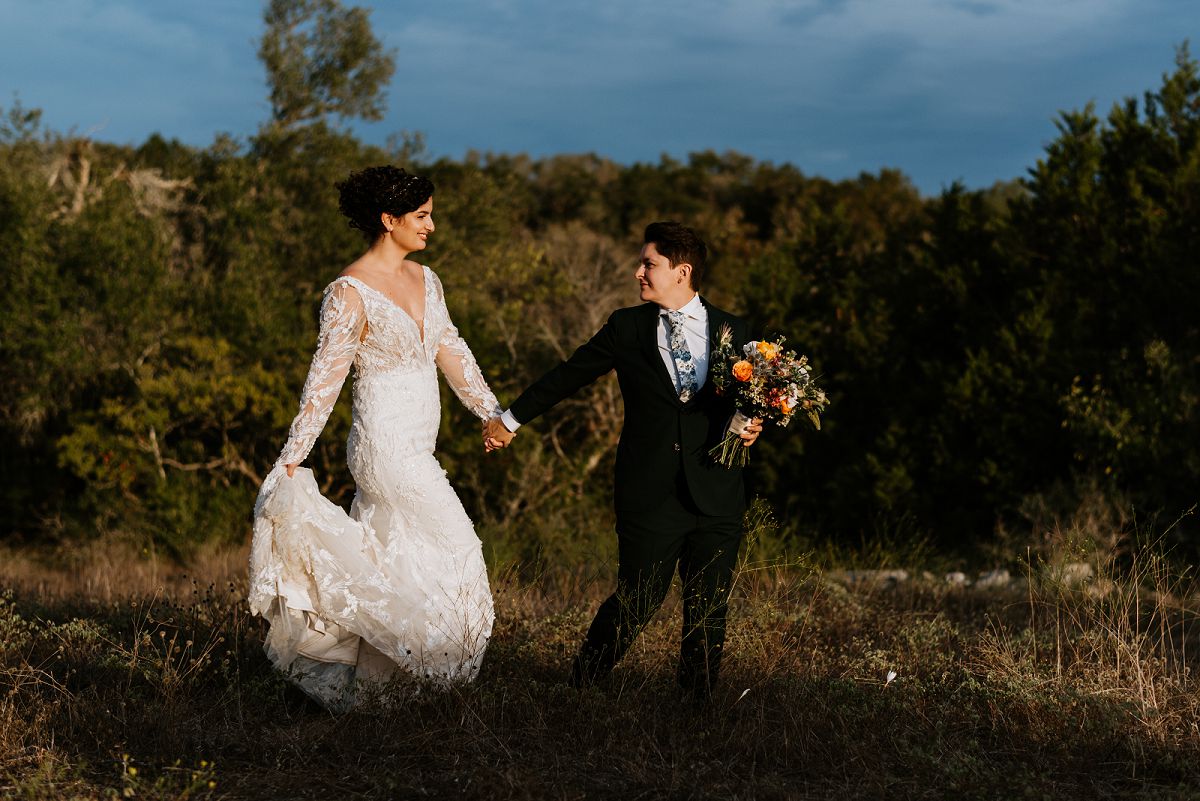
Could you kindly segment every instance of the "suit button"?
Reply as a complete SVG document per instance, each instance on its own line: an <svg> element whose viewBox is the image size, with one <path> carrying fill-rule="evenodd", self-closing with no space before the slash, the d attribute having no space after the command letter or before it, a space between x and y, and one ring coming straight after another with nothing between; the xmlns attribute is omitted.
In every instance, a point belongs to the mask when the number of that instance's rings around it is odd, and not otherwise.
<svg viewBox="0 0 1200 801"><path fill-rule="evenodd" d="M674 451L679 452L681 449L681 445L678 443L674 443L673 447Z"/></svg>

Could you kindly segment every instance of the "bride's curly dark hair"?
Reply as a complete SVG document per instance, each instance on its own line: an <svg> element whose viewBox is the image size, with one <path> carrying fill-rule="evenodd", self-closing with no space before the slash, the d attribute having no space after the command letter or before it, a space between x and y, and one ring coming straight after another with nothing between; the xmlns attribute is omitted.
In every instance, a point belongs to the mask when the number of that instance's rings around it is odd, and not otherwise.
<svg viewBox="0 0 1200 801"><path fill-rule="evenodd" d="M369 242L379 237L385 230L380 217L383 211L398 217L417 209L433 195L434 185L428 178L408 173L404 169L388 165L367 168L350 174L347 179L336 184L339 194L339 207L342 214L347 217L349 226L363 232Z"/></svg>

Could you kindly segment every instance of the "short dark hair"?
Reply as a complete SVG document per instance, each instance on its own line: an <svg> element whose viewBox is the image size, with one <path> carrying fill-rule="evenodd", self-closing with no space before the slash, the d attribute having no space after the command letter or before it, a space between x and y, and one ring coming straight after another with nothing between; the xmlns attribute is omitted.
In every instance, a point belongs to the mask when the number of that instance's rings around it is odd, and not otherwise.
<svg viewBox="0 0 1200 801"><path fill-rule="evenodd" d="M649 224L644 231L644 244L654 244L659 254L667 258L672 267L682 263L691 264L690 286L694 290L699 292L705 271L708 249L705 243L695 230L674 221L662 221Z"/></svg>
<svg viewBox="0 0 1200 801"><path fill-rule="evenodd" d="M432 197L435 187L429 179L406 172L404 169L389 165L381 165L351 173L345 180L336 184L339 194L339 207L342 214L347 217L349 226L361 230L369 241L377 239L385 230L380 215L385 212L398 217L415 210Z"/></svg>

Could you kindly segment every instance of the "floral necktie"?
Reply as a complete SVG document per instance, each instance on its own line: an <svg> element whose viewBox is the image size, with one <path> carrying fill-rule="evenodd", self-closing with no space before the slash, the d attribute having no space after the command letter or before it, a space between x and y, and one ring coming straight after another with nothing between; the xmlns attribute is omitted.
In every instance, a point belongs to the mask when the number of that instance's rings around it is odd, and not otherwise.
<svg viewBox="0 0 1200 801"><path fill-rule="evenodd" d="M669 345L679 378L679 396L681 401L686 402L693 396L697 388L696 365L686 340L684 329L684 322L686 315L680 311L665 311L669 324Z"/></svg>

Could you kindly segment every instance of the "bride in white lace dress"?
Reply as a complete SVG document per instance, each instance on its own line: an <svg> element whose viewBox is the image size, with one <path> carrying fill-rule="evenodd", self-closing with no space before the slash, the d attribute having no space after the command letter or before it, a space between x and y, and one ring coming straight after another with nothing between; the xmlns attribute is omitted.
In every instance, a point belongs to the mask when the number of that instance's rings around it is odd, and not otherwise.
<svg viewBox="0 0 1200 801"><path fill-rule="evenodd" d="M269 658L309 695L333 710L353 704L355 680L387 681L399 670L444 681L475 677L493 626L493 606L479 538L433 453L440 417L437 367L465 406L484 422L500 413L500 407L448 313L441 283L431 270L404 257L422 248L432 230L432 182L393 167L375 167L353 174L339 186L341 210L373 242L367 252L327 287L321 308L318 344L285 448L261 488L256 505L250 567L249 606L271 624L265 645ZM350 514L321 496L311 471L299 467L322 430L352 364L355 370L352 425L347 444L348 467L357 485Z"/></svg>

